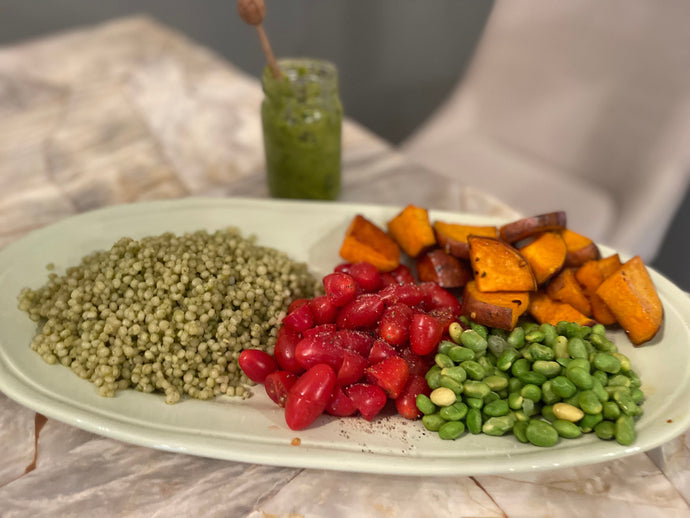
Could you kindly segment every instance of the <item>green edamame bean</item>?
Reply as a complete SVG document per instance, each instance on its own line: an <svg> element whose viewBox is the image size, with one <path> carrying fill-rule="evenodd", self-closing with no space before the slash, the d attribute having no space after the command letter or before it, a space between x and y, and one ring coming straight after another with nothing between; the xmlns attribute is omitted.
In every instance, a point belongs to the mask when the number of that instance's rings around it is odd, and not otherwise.
<svg viewBox="0 0 690 518"><path fill-rule="evenodd" d="M568 340L568 352L571 358L575 359L578 358L588 358L588 352L583 339L577 336L574 336Z"/></svg>
<svg viewBox="0 0 690 518"><path fill-rule="evenodd" d="M467 414L468 410L468 406L461 401L457 401L449 406L440 409L439 413L445 420L450 421L459 421L465 418Z"/></svg>
<svg viewBox="0 0 690 518"><path fill-rule="evenodd" d="M600 370L595 370L592 374L593 378L595 378L599 383L602 387L604 387L609 384L608 383L608 374Z"/></svg>
<svg viewBox="0 0 690 518"><path fill-rule="evenodd" d="M554 351L554 355L556 359L570 359L567 346L569 340L564 336L557 336L552 347Z"/></svg>
<svg viewBox="0 0 690 518"><path fill-rule="evenodd" d="M625 374L630 380L630 388L640 388L641 386L641 381L638 375L633 370L629 370L631 371L625 372Z"/></svg>
<svg viewBox="0 0 690 518"><path fill-rule="evenodd" d="M468 397L466 393L463 399L466 404L471 408L480 409L484 406L484 402L483 398L472 397Z"/></svg>
<svg viewBox="0 0 690 518"><path fill-rule="evenodd" d="M433 414L437 412L438 408L430 399L427 395L423 394L419 394L416 398L416 405L419 410L425 415L429 415Z"/></svg>
<svg viewBox="0 0 690 518"><path fill-rule="evenodd" d="M519 374L530 371L531 367L530 363L527 359L523 358L519 358L512 363L511 370L512 376L519 377Z"/></svg>
<svg viewBox="0 0 690 518"><path fill-rule="evenodd" d="M620 387L631 388L631 379L627 376L623 374L617 374L610 377L608 381L607 386L612 387Z"/></svg>
<svg viewBox="0 0 690 518"><path fill-rule="evenodd" d="M498 399L488 403L484 406L483 410L486 415L490 417L498 417L503 416L508 414L510 410L507 401L502 399Z"/></svg>
<svg viewBox="0 0 690 518"><path fill-rule="evenodd" d="M441 368L434 364L426 373L425 378L429 387L433 390L440 387Z"/></svg>
<svg viewBox="0 0 690 518"><path fill-rule="evenodd" d="M590 343L598 350L603 352L612 353L618 350L617 349L616 345L610 340L602 334L598 333L592 333L590 336Z"/></svg>
<svg viewBox="0 0 690 518"><path fill-rule="evenodd" d="M497 359L502 353L502 352L507 349L511 347L506 340L502 336L491 334L487 339L488 348Z"/></svg>
<svg viewBox="0 0 690 518"><path fill-rule="evenodd" d="M578 423L581 429L584 433L588 433L592 432L594 428L597 424L603 420L603 416L600 412L599 414L586 414Z"/></svg>
<svg viewBox="0 0 690 518"><path fill-rule="evenodd" d="M451 378L460 383L463 383L467 378L467 373L464 368L460 365L455 365L457 366L448 367L441 369L441 376L446 376Z"/></svg>
<svg viewBox="0 0 690 518"><path fill-rule="evenodd" d="M469 432L475 435L481 433L482 429L482 415L480 410L476 408L470 408L468 411L465 422L466 422L466 426Z"/></svg>
<svg viewBox="0 0 690 518"><path fill-rule="evenodd" d="M439 428L438 433L440 438L444 440L454 440L461 436L465 430L465 424L461 421L450 421L445 423Z"/></svg>
<svg viewBox="0 0 690 518"><path fill-rule="evenodd" d="M631 415L623 415L616 420L615 425L615 438L618 443L622 445L631 445L634 441L636 437L634 426L634 421Z"/></svg>
<svg viewBox="0 0 690 518"><path fill-rule="evenodd" d="M613 397L614 400L618 405L623 413L624 414L630 416L635 416L640 414L641 410L633 400L632 396L628 390L622 390L614 392Z"/></svg>
<svg viewBox="0 0 690 518"><path fill-rule="evenodd" d="M513 410L518 410L522 408L523 400L525 399L521 396L519 392L511 392L508 396L508 403L509 407Z"/></svg>
<svg viewBox="0 0 690 518"><path fill-rule="evenodd" d="M551 422L558 420L556 416L553 411L553 405L546 405L542 407L541 412L542 417L546 419Z"/></svg>
<svg viewBox="0 0 690 518"><path fill-rule="evenodd" d="M489 417L482 427L482 432L488 435L495 436L501 436L512 430L516 420L513 415L508 414L498 417Z"/></svg>
<svg viewBox="0 0 690 518"><path fill-rule="evenodd" d="M513 426L513 433L518 440L523 443L527 443L528 441L526 434L526 430L530 420L519 421L518 419Z"/></svg>
<svg viewBox="0 0 690 518"><path fill-rule="evenodd" d="M483 338L487 340L489 333L488 328L483 325L473 322L472 321L469 328L473 330Z"/></svg>
<svg viewBox="0 0 690 518"><path fill-rule="evenodd" d="M526 429L526 437L528 441L536 446L545 447L550 447L555 445L558 441L559 434L553 426L546 422L538 420L530 420Z"/></svg>
<svg viewBox="0 0 690 518"><path fill-rule="evenodd" d="M608 401L603 404L603 408L602 413L605 418L609 420L613 421L619 417L620 417L621 413L620 407L618 405L615 401Z"/></svg>
<svg viewBox="0 0 690 518"><path fill-rule="evenodd" d="M552 423L553 428L557 431L558 435L565 438L572 439L579 437L582 433L579 427L575 424L569 421L563 420L557 420Z"/></svg>
<svg viewBox="0 0 690 518"><path fill-rule="evenodd" d="M479 398L483 398L492 391L487 384L481 381L471 380L467 380L463 385L463 391L467 397Z"/></svg>
<svg viewBox="0 0 690 518"><path fill-rule="evenodd" d="M487 394L487 395L483 397L484 405L486 406L487 404L497 400L501 399L497 392L493 391L492 391Z"/></svg>
<svg viewBox="0 0 690 518"><path fill-rule="evenodd" d="M631 370L631 363L628 357L625 355L617 351L615 351L610 354L620 361L621 365L621 371L623 372L627 372Z"/></svg>
<svg viewBox="0 0 690 518"><path fill-rule="evenodd" d="M508 388L508 380L505 376L493 375L487 377L482 380L485 383L490 387L492 391L500 391Z"/></svg>
<svg viewBox="0 0 690 518"><path fill-rule="evenodd" d="M552 379L551 382L552 389L556 394L562 398L567 398L571 397L576 394L577 388L575 384L569 379L566 376L560 375Z"/></svg>
<svg viewBox="0 0 690 518"><path fill-rule="evenodd" d="M602 402L601 402L596 394L593 390L584 390L578 394L578 398L579 408L587 414L598 414L602 412L603 408Z"/></svg>
<svg viewBox="0 0 690 518"><path fill-rule="evenodd" d="M506 340L509 345L516 349L523 347L525 343L525 332L524 328L520 327L515 327L511 332Z"/></svg>
<svg viewBox="0 0 690 518"><path fill-rule="evenodd" d="M456 363L461 363L461 362L474 359L476 355L474 351L470 349L457 345L449 350L448 349L447 355Z"/></svg>
<svg viewBox="0 0 690 518"><path fill-rule="evenodd" d="M541 385L542 401L546 404L553 404L560 401L561 397L555 393L553 389L552 380L548 380Z"/></svg>
<svg viewBox="0 0 690 518"><path fill-rule="evenodd" d="M495 358L491 355L484 355L476 359L477 363L484 369L486 376L492 375L496 370L495 365L491 360Z"/></svg>
<svg viewBox="0 0 690 518"><path fill-rule="evenodd" d="M533 361L544 360L552 360L554 357L554 353L553 349L547 346L540 343L533 343L528 347L529 355Z"/></svg>
<svg viewBox="0 0 690 518"><path fill-rule="evenodd" d="M468 360L460 363L460 365L466 372L468 378L472 380L479 381L486 377L486 370L477 361L473 360Z"/></svg>
<svg viewBox="0 0 690 518"><path fill-rule="evenodd" d="M439 413L435 413L433 414L426 415L422 417L422 423L425 428L430 431L438 431L442 425L447 422L441 417Z"/></svg>
<svg viewBox="0 0 690 518"><path fill-rule="evenodd" d="M592 326L592 336L596 334L597 335L605 336L606 331L606 327L602 324L600 323L596 323L596 324Z"/></svg>
<svg viewBox="0 0 690 518"><path fill-rule="evenodd" d="M518 378L512 377L508 379L508 388L509 392L516 392L520 390L522 388L523 384Z"/></svg>
<svg viewBox="0 0 690 518"><path fill-rule="evenodd" d="M454 362L453 361L450 357L445 354L437 353L434 358L435 364L441 368L453 367L454 366Z"/></svg>
<svg viewBox="0 0 690 518"><path fill-rule="evenodd" d="M441 387L447 388L453 391L456 395L460 395L463 391L464 388L464 384L454 379L449 376L442 374L439 381Z"/></svg>
<svg viewBox="0 0 690 518"><path fill-rule="evenodd" d="M592 388L593 382L592 377L588 372L583 369L577 368L567 369L567 373L566 375L569 380L579 388L587 390Z"/></svg>
<svg viewBox="0 0 690 518"><path fill-rule="evenodd" d="M570 369L579 368L586 371L587 373L591 373L591 366L589 361L585 358L574 358L566 365L566 371Z"/></svg>
<svg viewBox="0 0 690 518"><path fill-rule="evenodd" d="M594 355L593 364L594 368L595 368L610 374L614 374L618 373L621 369L621 362L617 358L610 354L605 352L599 352Z"/></svg>
<svg viewBox="0 0 690 518"><path fill-rule="evenodd" d="M445 354L447 355L450 349L457 346L454 342L447 340L442 340L439 344L437 350L438 353Z"/></svg>
<svg viewBox="0 0 690 518"><path fill-rule="evenodd" d="M594 432L599 439L606 440L612 440L615 436L615 425L613 421L604 420L596 425L594 428Z"/></svg>
<svg viewBox="0 0 690 518"><path fill-rule="evenodd" d="M543 343L549 347L553 347L558 336L555 326L551 325L553 324L546 323L541 324L539 329L544 333L544 338Z"/></svg>
<svg viewBox="0 0 690 518"><path fill-rule="evenodd" d="M488 345L487 340L474 330L472 329L467 329L462 332L460 339L462 345L472 350L476 353L482 353L487 349Z"/></svg>
<svg viewBox="0 0 690 518"><path fill-rule="evenodd" d="M545 333L539 328L535 328L525 333L525 342L539 343L543 342L545 338Z"/></svg>
<svg viewBox="0 0 690 518"><path fill-rule="evenodd" d="M638 388L636 388L631 391L631 396L634 403L638 404L638 405L644 401L645 397L645 396L642 390Z"/></svg>
<svg viewBox="0 0 690 518"><path fill-rule="evenodd" d="M531 371L525 371L527 372L522 372L517 375L518 379L525 384L542 385L548 379L542 374L537 372Z"/></svg>
<svg viewBox="0 0 690 518"><path fill-rule="evenodd" d="M558 362L554 361L540 360L536 360L532 366L532 370L541 374L542 374L548 378L552 378L558 375L561 371L562 367Z"/></svg>
<svg viewBox="0 0 690 518"><path fill-rule="evenodd" d="M499 370L504 371L508 371L512 366L514 361L518 359L520 355L518 351L514 348L510 348L504 350L500 355L497 360L496 365Z"/></svg>
<svg viewBox="0 0 690 518"><path fill-rule="evenodd" d="M534 402L539 402L542 396L542 392L540 386L533 384L526 384L521 388L520 394L523 398L532 400Z"/></svg>

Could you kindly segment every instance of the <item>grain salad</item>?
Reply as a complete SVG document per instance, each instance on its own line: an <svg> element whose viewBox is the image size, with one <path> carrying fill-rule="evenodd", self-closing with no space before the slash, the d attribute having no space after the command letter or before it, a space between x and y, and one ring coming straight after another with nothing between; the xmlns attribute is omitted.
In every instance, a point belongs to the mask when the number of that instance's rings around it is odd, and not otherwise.
<svg viewBox="0 0 690 518"><path fill-rule="evenodd" d="M237 360L242 349L254 348L272 352L280 322L292 299L315 296L320 286L304 264L293 261L283 252L256 244L255 237L244 238L236 227L213 232L201 231L179 235L169 233L140 239L122 238L108 250L95 252L83 258L78 266L68 267L63 275L51 272L45 285L37 289L24 288L19 295L19 306L39 326L30 347L49 364L61 363L82 378L95 383L101 396L114 396L117 391L129 388L144 392L163 392L167 403L175 403L184 395L199 399L209 399L221 395L247 397L246 385L251 384L238 366Z"/></svg>

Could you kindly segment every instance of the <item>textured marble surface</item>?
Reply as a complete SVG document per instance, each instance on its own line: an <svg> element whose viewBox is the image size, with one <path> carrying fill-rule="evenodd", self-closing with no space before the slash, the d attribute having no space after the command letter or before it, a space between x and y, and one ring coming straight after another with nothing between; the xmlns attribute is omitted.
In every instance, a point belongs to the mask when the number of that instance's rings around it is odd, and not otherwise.
<svg viewBox="0 0 690 518"><path fill-rule="evenodd" d="M262 96L258 83L202 47L148 18L130 18L0 49L0 248L28 232L74 214L117 203L189 196L266 196L258 109ZM273 467L221 461L143 448L107 439L34 413L0 393L0 517L156 517L181 516L274 518L321 517L590 517L595 516L690 517L690 434L686 434L653 451L602 464L527 474L434 478L386 476ZM348 119L344 126L344 186L342 200L394 204L416 203L430 207L509 217L518 215L484 193L453 184L406 161L386 143Z"/></svg>

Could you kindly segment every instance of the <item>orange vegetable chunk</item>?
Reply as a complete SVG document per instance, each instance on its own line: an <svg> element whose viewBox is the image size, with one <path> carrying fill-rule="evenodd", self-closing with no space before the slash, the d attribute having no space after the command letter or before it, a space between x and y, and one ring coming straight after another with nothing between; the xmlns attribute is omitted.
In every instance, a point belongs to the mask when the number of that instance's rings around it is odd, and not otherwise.
<svg viewBox="0 0 690 518"><path fill-rule="evenodd" d="M609 308L634 345L639 345L653 338L660 329L663 319L663 307L653 282L640 256L636 256L625 263L605 280L600 284L595 293L600 296Z"/></svg>
<svg viewBox="0 0 690 518"><path fill-rule="evenodd" d="M566 227L566 215L564 211L558 211L547 213L523 218L506 224L499 227L499 234L500 238L510 243L514 243L521 240L538 234L547 231L557 231Z"/></svg>
<svg viewBox="0 0 690 518"><path fill-rule="evenodd" d="M555 274L560 271L564 264L567 251L565 243L559 233L555 232L544 232L529 243L520 248L520 252L530 265L538 284L542 284Z"/></svg>
<svg viewBox="0 0 690 518"><path fill-rule="evenodd" d="M477 236L468 236L470 263L479 291L487 292L510 291L534 291L537 287L536 280L528 262L514 247L502 241L493 238Z"/></svg>
<svg viewBox="0 0 690 518"><path fill-rule="evenodd" d="M596 260L600 258L600 251L597 245L589 238L566 228L560 231L560 233L566 245L567 253L566 255L565 266L581 266L586 262L592 260Z"/></svg>
<svg viewBox="0 0 690 518"><path fill-rule="evenodd" d="M452 255L462 259L469 259L469 252L468 237L471 235L498 238L498 229L494 226L488 226L466 225L435 221L433 227L436 237L439 246Z"/></svg>
<svg viewBox="0 0 690 518"><path fill-rule="evenodd" d="M403 251L412 258L416 258L422 251L436 244L436 238L430 223L427 210L413 205L408 205L398 215L388 222L387 227L389 233L398 244Z"/></svg>
<svg viewBox="0 0 690 518"><path fill-rule="evenodd" d="M530 314L540 323L549 323L556 326L560 321L574 322L583 326L593 326L596 322L579 311L569 304L551 299L545 292L539 292L532 295L529 307Z"/></svg>
<svg viewBox="0 0 690 518"><path fill-rule="evenodd" d="M604 325L611 325L617 322L616 318L606 304L596 292L601 283L621 266L621 262L618 254L615 254L596 260L587 261L575 271L575 276L577 280L581 285L590 302L593 318Z"/></svg>
<svg viewBox="0 0 690 518"><path fill-rule="evenodd" d="M514 329L520 316L526 312L529 306L530 292L480 292L475 281L469 281L465 286L463 297L463 314L475 322L487 326L508 330Z"/></svg>
<svg viewBox="0 0 690 518"><path fill-rule="evenodd" d="M420 282L436 282L440 286L446 288L462 288L472 277L472 273L466 261L461 260L439 248L435 248L421 254L416 260L417 275Z"/></svg>
<svg viewBox="0 0 690 518"><path fill-rule="evenodd" d="M592 316L592 309L590 301L582 287L577 280L573 269L569 268L563 270L555 277L548 284L545 291L552 299L569 304L582 313L588 316Z"/></svg>
<svg viewBox="0 0 690 518"><path fill-rule="evenodd" d="M340 256L345 260L351 263L362 262L368 262L374 265L379 271L386 272L393 270L400 264L400 249L391 236L361 215L356 215L348 227L340 249Z"/></svg>

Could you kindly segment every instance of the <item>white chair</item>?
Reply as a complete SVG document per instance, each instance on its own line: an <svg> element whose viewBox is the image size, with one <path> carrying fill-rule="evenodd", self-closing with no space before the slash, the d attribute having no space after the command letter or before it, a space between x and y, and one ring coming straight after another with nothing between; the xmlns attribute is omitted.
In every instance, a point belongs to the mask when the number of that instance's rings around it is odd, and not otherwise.
<svg viewBox="0 0 690 518"><path fill-rule="evenodd" d="M570 227L621 251L641 255L645 261L652 261L689 184L690 174L690 3L686 0L578 0L564 3L551 0L497 0L470 66L449 98L400 148L412 160L449 177L487 191L525 215L566 209Z"/></svg>

